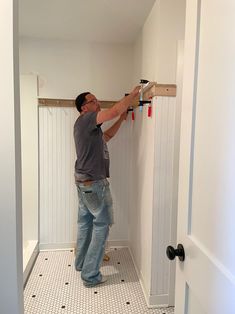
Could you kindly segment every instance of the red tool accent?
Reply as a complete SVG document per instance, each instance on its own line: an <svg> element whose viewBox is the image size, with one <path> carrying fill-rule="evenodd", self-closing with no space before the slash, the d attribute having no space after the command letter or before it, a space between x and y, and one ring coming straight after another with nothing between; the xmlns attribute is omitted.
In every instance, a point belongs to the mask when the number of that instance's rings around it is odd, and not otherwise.
<svg viewBox="0 0 235 314"><path fill-rule="evenodd" d="M151 117L152 115L152 102L151 102L148 107L148 117ZM149 99L150 100L152 101L152 96L150 96Z"/></svg>
<svg viewBox="0 0 235 314"><path fill-rule="evenodd" d="M132 121L134 121L135 120L134 109L132 112Z"/></svg>

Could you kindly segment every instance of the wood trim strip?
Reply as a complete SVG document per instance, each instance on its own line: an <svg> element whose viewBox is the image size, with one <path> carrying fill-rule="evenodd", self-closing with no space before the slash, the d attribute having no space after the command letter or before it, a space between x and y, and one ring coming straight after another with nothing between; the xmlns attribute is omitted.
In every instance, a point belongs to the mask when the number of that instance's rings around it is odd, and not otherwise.
<svg viewBox="0 0 235 314"><path fill-rule="evenodd" d="M75 102L74 100L64 99L58 99L42 98L38 98L38 105L44 107L44 106L59 107L75 107Z"/></svg>
<svg viewBox="0 0 235 314"><path fill-rule="evenodd" d="M143 93L144 95L144 100L148 100L155 96L172 97L176 97L176 92L177 88L175 84L158 84L154 82L150 82L144 89ZM139 104L139 99L136 99L134 102L134 106L138 106Z"/></svg>
<svg viewBox="0 0 235 314"><path fill-rule="evenodd" d="M172 84L158 84L154 82L150 82L144 89L144 99L147 100L155 96L176 97L176 89L177 89L176 85ZM75 107L75 101L72 99L60 99L42 98L38 98L38 105L42 107L46 106L49 107ZM112 107L115 103L117 101L101 101L101 108L108 108ZM132 105L137 107L139 103L139 99L136 99Z"/></svg>
<svg viewBox="0 0 235 314"><path fill-rule="evenodd" d="M41 107L75 107L75 102L74 100L64 99L38 98L38 105ZM101 101L101 108L110 108L115 102L116 101Z"/></svg>

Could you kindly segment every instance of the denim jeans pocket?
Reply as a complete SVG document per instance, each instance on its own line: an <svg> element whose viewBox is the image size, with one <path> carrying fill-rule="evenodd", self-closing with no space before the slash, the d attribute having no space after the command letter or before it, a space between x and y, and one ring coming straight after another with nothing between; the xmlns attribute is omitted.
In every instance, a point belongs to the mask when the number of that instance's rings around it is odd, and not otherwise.
<svg viewBox="0 0 235 314"><path fill-rule="evenodd" d="M102 202L102 199L99 194L95 191L91 190L87 190L82 192L84 200L85 203L88 208L88 209L93 210L93 211L98 209L100 206Z"/></svg>

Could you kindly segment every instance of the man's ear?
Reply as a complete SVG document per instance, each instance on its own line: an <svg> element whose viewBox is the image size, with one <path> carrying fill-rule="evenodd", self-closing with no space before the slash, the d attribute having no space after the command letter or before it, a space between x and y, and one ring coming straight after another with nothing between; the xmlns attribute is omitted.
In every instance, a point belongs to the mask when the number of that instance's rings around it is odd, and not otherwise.
<svg viewBox="0 0 235 314"><path fill-rule="evenodd" d="M88 110L86 105L82 106L82 113L86 113Z"/></svg>

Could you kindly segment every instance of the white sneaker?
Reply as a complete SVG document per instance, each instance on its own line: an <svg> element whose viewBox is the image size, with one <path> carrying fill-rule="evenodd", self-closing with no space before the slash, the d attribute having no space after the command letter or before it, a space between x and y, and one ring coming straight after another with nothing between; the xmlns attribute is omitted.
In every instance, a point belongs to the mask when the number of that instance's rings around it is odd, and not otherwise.
<svg viewBox="0 0 235 314"><path fill-rule="evenodd" d="M102 276L102 277L101 281L97 284L101 284L107 281L108 279L108 277L103 275Z"/></svg>
<svg viewBox="0 0 235 314"><path fill-rule="evenodd" d="M102 275L102 277L101 281L95 284L88 284L84 283L84 286L88 288L91 288L104 283L109 279L107 277Z"/></svg>

